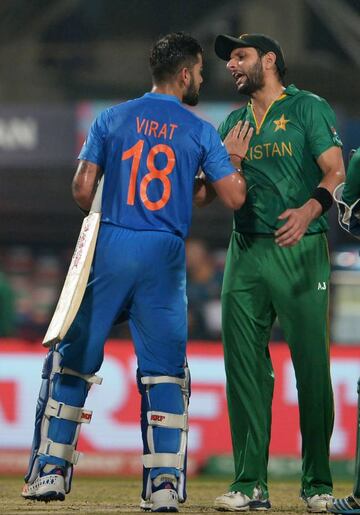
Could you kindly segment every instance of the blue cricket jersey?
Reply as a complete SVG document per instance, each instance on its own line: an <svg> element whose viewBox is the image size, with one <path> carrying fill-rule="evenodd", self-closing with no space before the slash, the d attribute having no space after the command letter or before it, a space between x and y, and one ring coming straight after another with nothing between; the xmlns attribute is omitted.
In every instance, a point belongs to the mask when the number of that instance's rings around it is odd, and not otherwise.
<svg viewBox="0 0 360 515"><path fill-rule="evenodd" d="M191 222L194 178L200 168L204 171L209 181L214 182L234 172L234 168L216 130L208 123L196 116L182 105L178 98L174 96L154 93L147 93L142 97L119 104L103 111L92 124L87 138L79 155L79 159L86 160L99 165L103 170L105 175L102 205L102 222L108 223L135 230L151 230L172 232L184 238L187 236Z"/></svg>

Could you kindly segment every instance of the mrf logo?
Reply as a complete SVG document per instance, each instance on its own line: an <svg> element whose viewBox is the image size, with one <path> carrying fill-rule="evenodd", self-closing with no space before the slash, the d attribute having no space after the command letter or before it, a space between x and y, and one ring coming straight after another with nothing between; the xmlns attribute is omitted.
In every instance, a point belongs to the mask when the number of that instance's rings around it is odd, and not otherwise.
<svg viewBox="0 0 360 515"><path fill-rule="evenodd" d="M162 422L166 417L164 415L160 415L152 414L151 417L151 421Z"/></svg>
<svg viewBox="0 0 360 515"><path fill-rule="evenodd" d="M316 289L321 290L326 290L327 288L326 282L324 281L322 282L318 282L318 288Z"/></svg>
<svg viewBox="0 0 360 515"><path fill-rule="evenodd" d="M90 421L92 417L92 413L90 412L91 413L85 412L84 411L81 415L81 419L86 421Z"/></svg>

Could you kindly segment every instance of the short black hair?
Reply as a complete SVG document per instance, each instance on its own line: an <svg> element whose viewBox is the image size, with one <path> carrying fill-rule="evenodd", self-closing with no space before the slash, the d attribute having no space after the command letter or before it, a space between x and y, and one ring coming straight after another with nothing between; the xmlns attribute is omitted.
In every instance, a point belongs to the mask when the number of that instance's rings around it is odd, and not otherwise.
<svg viewBox="0 0 360 515"><path fill-rule="evenodd" d="M188 34L181 32L174 32L161 37L152 47L150 53L150 66L154 82L158 83L162 83L167 81L174 77L182 67L193 67L198 60L199 54L203 56L203 50L198 41Z"/></svg>

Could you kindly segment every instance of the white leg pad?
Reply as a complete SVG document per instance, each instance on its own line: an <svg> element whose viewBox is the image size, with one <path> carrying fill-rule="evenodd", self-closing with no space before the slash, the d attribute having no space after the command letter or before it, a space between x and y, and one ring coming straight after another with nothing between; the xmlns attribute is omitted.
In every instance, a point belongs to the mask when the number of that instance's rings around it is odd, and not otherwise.
<svg viewBox="0 0 360 515"><path fill-rule="evenodd" d="M157 411L149 411L147 414L148 424L152 426L165 427L170 428L181 429L184 431L188 431L188 414L186 413L180 415L169 413Z"/></svg>
<svg viewBox="0 0 360 515"><path fill-rule="evenodd" d="M73 421L79 423L90 423L92 416L92 411L77 407L71 406L55 400L49 397L45 411L45 416L49 417L53 416L54 417L68 420Z"/></svg>
<svg viewBox="0 0 360 515"><path fill-rule="evenodd" d="M170 467L175 468L179 470L183 470L184 466L184 458L185 458L184 454L162 453L150 453L152 454L143 455L143 464L145 468L149 468Z"/></svg>
<svg viewBox="0 0 360 515"><path fill-rule="evenodd" d="M53 456L67 461L72 464L77 464L80 454L79 452L75 451L75 446L73 445L62 444L54 442L49 439L41 443L39 450L39 454L44 454L49 456Z"/></svg>
<svg viewBox="0 0 360 515"><path fill-rule="evenodd" d="M155 385L167 383L180 385L182 393L184 406L184 410L183 414L176 414L159 411L148 410L147 414L147 420L148 424L147 433L147 442L150 453L143 456L143 466L147 469L167 467L176 468L179 472L178 486L179 502L185 501L185 464L187 447L188 429L188 409L189 397L190 375L187 366L185 369L185 377L181 378L169 376L157 376L141 377L141 382L146 388L148 398L150 388ZM163 427L181 430L180 447L177 453L156 453L154 448L153 427ZM151 491L151 483L149 474L146 489L146 498L144 502L150 499Z"/></svg>

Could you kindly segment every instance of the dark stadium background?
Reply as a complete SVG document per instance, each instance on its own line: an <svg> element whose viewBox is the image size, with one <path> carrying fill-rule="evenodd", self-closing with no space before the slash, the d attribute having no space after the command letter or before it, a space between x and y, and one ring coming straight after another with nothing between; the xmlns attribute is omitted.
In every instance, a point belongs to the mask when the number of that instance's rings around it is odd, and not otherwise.
<svg viewBox="0 0 360 515"><path fill-rule="evenodd" d="M72 201L70 189L77 154L92 118L105 106L140 95L152 87L147 62L150 45L161 35L176 30L188 31L200 40L205 50L204 79L198 113L216 123L221 115L246 100L236 95L232 82L225 69L225 63L216 58L213 51L214 37L220 33L265 32L279 40L284 49L288 70L287 81L326 98L336 110L346 163L349 150L360 145L360 1L354 0L181 0L1 0L0 7L0 335L0 353L22 356L24 372L33 368L25 362L28 357L42 352L40 343L57 300L82 221L82 215ZM360 370L360 267L359 244L337 228L335 207L330 213L331 228L329 236L333 269L332 290L331 327L341 414L337 442L340 458L349 459L354 453L355 429L356 379ZM194 221L188 246L189 338L207 343L190 345L198 359L200 355L221 357L219 303L223 263L231 227L231 215L217 202L201 211L194 210ZM0 471L11 468L12 453L25 452L23 444L1 444L1 435L16 423L19 407L11 404L12 380L0 354ZM125 325L114 329L114 353L121 352L119 339L130 337ZM274 343L277 365L282 367L284 346ZM272 335L275 343L282 340L281 330L276 326ZM279 417L285 417L286 401L283 406L275 406ZM30 400L27 409L31 419L35 400ZM287 454L298 456L295 442ZM275 457L284 455L274 443ZM352 364L351 372L342 367L347 361ZM355 378L355 383L346 382L346 377ZM297 424L295 410L291 424Z"/></svg>

